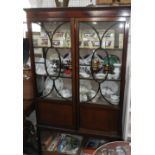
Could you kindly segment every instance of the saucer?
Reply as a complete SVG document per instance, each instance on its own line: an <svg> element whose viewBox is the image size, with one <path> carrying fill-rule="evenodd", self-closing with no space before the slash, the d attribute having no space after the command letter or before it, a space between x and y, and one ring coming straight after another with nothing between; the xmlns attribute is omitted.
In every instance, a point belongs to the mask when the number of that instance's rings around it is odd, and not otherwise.
<svg viewBox="0 0 155 155"><path fill-rule="evenodd" d="M90 76L90 75L84 72L80 72L80 75L85 78L91 77Z"/></svg>
<svg viewBox="0 0 155 155"><path fill-rule="evenodd" d="M98 79L104 79L106 75L102 73L99 73L94 76Z"/></svg>
<svg viewBox="0 0 155 155"><path fill-rule="evenodd" d="M112 95L110 96L111 100L115 100L113 101L117 100L115 101L119 100L119 96L117 95Z"/></svg>
<svg viewBox="0 0 155 155"><path fill-rule="evenodd" d="M119 63L114 63L113 66L116 67L121 67L121 64Z"/></svg>

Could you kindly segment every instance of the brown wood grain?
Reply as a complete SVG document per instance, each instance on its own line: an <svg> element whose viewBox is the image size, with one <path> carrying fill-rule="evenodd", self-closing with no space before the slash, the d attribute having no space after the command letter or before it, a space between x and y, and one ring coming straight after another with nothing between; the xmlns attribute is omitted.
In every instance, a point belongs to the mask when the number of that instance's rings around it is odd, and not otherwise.
<svg viewBox="0 0 155 155"><path fill-rule="evenodd" d="M96 108L82 107L81 105L80 110L80 127L82 128L94 130L106 132L117 132L119 127L119 111L110 110L106 109Z"/></svg>
<svg viewBox="0 0 155 155"><path fill-rule="evenodd" d="M39 119L39 123L45 124L52 125L59 127L73 128L73 120L72 105L58 104L47 102L40 102L39 104L38 102Z"/></svg>

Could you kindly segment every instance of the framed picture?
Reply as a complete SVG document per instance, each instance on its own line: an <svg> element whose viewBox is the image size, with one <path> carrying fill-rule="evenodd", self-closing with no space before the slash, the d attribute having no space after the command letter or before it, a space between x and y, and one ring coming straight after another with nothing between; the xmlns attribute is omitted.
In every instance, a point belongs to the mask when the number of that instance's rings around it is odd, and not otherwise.
<svg viewBox="0 0 155 155"><path fill-rule="evenodd" d="M83 37L86 38L90 38L94 37L95 33L87 32L85 33L84 33Z"/></svg>
<svg viewBox="0 0 155 155"><path fill-rule="evenodd" d="M60 46L60 40L53 40L52 43L53 46Z"/></svg>
<svg viewBox="0 0 155 155"><path fill-rule="evenodd" d="M103 38L102 43L102 47L105 48L110 48L110 49L114 48L115 40L115 31L113 30L109 30L105 35ZM102 35L104 32L103 30Z"/></svg>
<svg viewBox="0 0 155 155"><path fill-rule="evenodd" d="M65 38L65 32L56 32L53 37L55 40L64 40Z"/></svg>
<svg viewBox="0 0 155 155"><path fill-rule="evenodd" d="M37 32L33 33L33 46L36 47L41 46L45 47L49 47L50 45L50 41L47 35L43 35L43 33L38 33L40 32L36 33Z"/></svg>
<svg viewBox="0 0 155 155"><path fill-rule="evenodd" d="M41 38L41 46L48 46L48 40L49 42L48 38Z"/></svg>
<svg viewBox="0 0 155 155"><path fill-rule="evenodd" d="M95 47L99 46L100 45L99 41L92 41L92 46Z"/></svg>

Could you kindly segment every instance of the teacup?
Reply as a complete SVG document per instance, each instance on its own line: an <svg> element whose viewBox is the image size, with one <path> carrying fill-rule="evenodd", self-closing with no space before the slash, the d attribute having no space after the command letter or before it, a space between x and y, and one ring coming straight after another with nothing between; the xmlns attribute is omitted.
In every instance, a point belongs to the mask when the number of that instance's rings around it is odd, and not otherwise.
<svg viewBox="0 0 155 155"><path fill-rule="evenodd" d="M119 96L117 95L111 95L110 98L115 101L118 101L119 100Z"/></svg>
<svg viewBox="0 0 155 155"><path fill-rule="evenodd" d="M70 90L66 89L64 89L59 92L63 95L62 96L66 98L71 97L71 93Z"/></svg>
<svg viewBox="0 0 155 155"><path fill-rule="evenodd" d="M82 101L83 102L88 100L88 98L86 94L80 94L80 101Z"/></svg>
<svg viewBox="0 0 155 155"><path fill-rule="evenodd" d="M112 90L108 88L106 91L107 96L108 95L112 95L113 93L113 91Z"/></svg>
<svg viewBox="0 0 155 155"><path fill-rule="evenodd" d="M91 90L88 95L90 97L88 98L93 98L96 94L97 93L93 90Z"/></svg>
<svg viewBox="0 0 155 155"><path fill-rule="evenodd" d="M107 89L105 88L102 89L102 94L105 95L107 91Z"/></svg>
<svg viewBox="0 0 155 155"><path fill-rule="evenodd" d="M108 79L112 79L112 74L108 74Z"/></svg>
<svg viewBox="0 0 155 155"><path fill-rule="evenodd" d="M106 75L102 73L99 73L95 75L97 79L104 79Z"/></svg>
<svg viewBox="0 0 155 155"><path fill-rule="evenodd" d="M113 77L113 79L117 80L118 78L119 80L119 72L118 74L114 74Z"/></svg>

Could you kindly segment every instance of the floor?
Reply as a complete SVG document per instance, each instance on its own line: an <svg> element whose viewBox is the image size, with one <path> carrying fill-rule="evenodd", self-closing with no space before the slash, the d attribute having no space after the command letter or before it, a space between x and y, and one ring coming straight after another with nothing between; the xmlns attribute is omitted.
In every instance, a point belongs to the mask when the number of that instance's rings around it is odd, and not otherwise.
<svg viewBox="0 0 155 155"><path fill-rule="evenodd" d="M31 141L28 145L24 146L23 147L23 155L40 155L37 150L36 147L37 149L37 141L36 144L34 140L31 144ZM36 114L34 110L29 116L30 117L25 118L30 121L31 121L33 125L35 130L36 130Z"/></svg>

